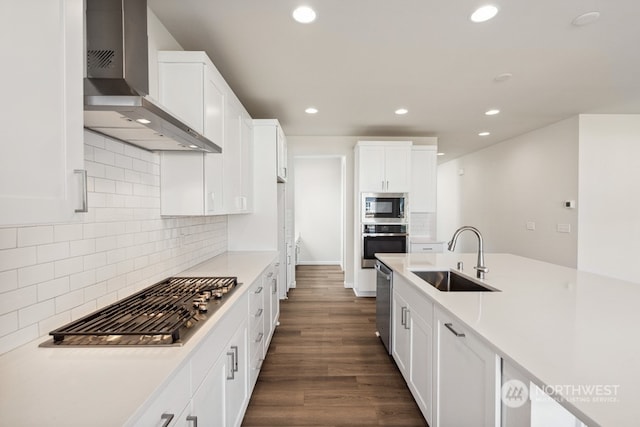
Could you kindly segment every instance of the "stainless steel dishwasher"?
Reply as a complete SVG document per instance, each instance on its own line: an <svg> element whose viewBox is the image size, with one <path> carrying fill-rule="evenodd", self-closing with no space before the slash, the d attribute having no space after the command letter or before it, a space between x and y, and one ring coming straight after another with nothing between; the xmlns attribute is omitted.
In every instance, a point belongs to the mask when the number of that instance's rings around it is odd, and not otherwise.
<svg viewBox="0 0 640 427"><path fill-rule="evenodd" d="M376 324L378 333L388 353L391 354L391 315L392 293L392 270L382 263L381 261L377 260L375 265L376 273Z"/></svg>

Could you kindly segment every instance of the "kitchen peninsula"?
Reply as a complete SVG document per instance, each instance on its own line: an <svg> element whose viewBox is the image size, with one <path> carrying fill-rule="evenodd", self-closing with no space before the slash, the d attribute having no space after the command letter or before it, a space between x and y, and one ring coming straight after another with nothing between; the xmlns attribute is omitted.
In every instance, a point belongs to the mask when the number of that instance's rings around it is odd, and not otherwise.
<svg viewBox="0 0 640 427"><path fill-rule="evenodd" d="M640 408L637 403L640 399L640 346L634 339L640 319L637 303L640 299L640 285L509 254L486 254L486 266L490 269L482 282L500 292L442 292L421 279L413 271L455 270L458 262L464 262L464 275L475 279L476 254L445 253L441 254L377 254L378 258L394 271L394 294L398 282L432 307L425 313L411 298L402 308L402 322L408 325L411 317L420 316L433 325L434 373L433 398L427 402L428 407L439 406L440 412L445 413L452 402L442 402L442 395L438 396L439 387L447 387L444 376L439 372L447 362L443 356L438 360L437 345L443 345L443 340L477 339L498 362L494 384L488 387L495 391L486 409L495 420L500 418L500 386L507 378L500 376L500 358L503 372L506 366L525 382L529 380L546 391L554 390L556 397L563 399L562 405L588 426L633 426L640 417ZM607 399L592 390L608 390ZM438 312L449 321L440 325ZM435 425L447 425L442 416ZM457 412L465 411L458 405ZM416 307L409 315L412 306Z"/></svg>

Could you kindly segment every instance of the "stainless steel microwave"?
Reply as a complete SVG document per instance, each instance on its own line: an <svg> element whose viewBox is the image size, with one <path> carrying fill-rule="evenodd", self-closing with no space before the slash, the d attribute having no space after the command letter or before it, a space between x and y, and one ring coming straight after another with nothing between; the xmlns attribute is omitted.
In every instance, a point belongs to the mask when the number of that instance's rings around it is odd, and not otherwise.
<svg viewBox="0 0 640 427"><path fill-rule="evenodd" d="M394 223L403 224L407 222L407 193L362 193L361 211L362 213L361 219L363 224L370 223Z"/></svg>

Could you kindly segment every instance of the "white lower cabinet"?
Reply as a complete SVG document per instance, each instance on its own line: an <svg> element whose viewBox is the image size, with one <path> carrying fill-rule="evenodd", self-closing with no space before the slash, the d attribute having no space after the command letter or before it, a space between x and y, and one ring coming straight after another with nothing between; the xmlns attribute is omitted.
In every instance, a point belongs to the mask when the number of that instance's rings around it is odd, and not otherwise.
<svg viewBox="0 0 640 427"><path fill-rule="evenodd" d="M393 284L393 290L392 353L394 358L427 422L431 425L433 418L433 380L434 376L433 321L433 303L419 293L399 275L394 275Z"/></svg>
<svg viewBox="0 0 640 427"><path fill-rule="evenodd" d="M492 426L500 426L500 358L458 321L442 310L436 308L436 315L438 339L437 350L436 426L446 427L451 426L469 426L473 425Z"/></svg>

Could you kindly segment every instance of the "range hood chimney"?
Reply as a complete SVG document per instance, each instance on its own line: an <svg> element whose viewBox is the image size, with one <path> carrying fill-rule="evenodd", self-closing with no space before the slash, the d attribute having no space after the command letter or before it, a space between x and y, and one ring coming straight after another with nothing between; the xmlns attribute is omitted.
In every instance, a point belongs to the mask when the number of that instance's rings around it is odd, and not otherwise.
<svg viewBox="0 0 640 427"><path fill-rule="evenodd" d="M159 105L148 94L149 90L147 22L147 0L86 0L86 77L84 81L84 127L151 151L183 150L221 153L221 147L194 130L180 119Z"/></svg>

